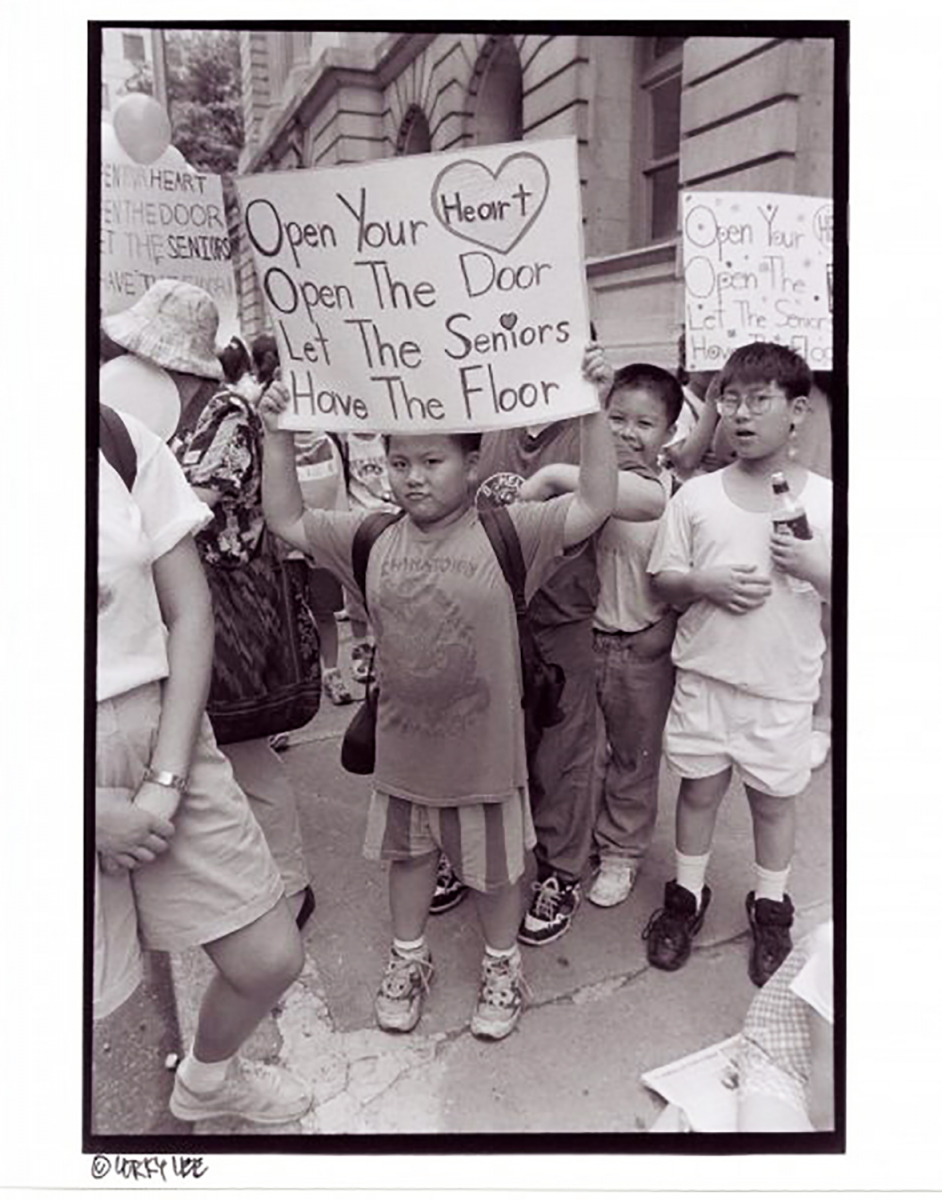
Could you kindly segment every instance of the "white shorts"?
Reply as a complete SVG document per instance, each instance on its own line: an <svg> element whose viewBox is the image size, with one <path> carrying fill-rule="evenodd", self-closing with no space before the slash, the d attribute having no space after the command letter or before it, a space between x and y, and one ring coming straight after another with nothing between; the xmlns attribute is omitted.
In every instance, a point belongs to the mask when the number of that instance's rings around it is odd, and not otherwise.
<svg viewBox="0 0 942 1200"><path fill-rule="evenodd" d="M745 784L770 796L792 797L804 790L810 779L810 743L812 728L812 703L757 697L728 684L691 671L677 670L672 702L665 729L664 751L669 767L683 778L705 778L719 773L731 766L737 767Z"/></svg>

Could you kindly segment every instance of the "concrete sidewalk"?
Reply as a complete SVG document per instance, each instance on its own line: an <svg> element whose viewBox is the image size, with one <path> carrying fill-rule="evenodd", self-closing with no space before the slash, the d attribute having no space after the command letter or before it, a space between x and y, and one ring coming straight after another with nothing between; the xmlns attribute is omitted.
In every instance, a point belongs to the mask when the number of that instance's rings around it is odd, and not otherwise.
<svg viewBox="0 0 942 1200"><path fill-rule="evenodd" d="M315 1104L304 1120L269 1133L600 1133L645 1131L663 1105L640 1084L640 1074L738 1032L755 989L747 977L748 937L743 898L753 885L751 823L743 789L735 783L720 814L709 875L715 898L689 964L674 975L649 968L641 932L673 872L673 826L677 781L663 772L659 821L648 861L630 900L613 910L601 910L584 901L570 933L548 947L523 949L525 973L533 996L517 1030L502 1043L480 1043L469 1034L468 1020L475 997L482 942L471 901L430 922L428 933L437 972L421 1023L412 1035L391 1035L376 1029L371 1006L390 942L385 869L360 855L370 780L346 775L339 766L339 739L354 708L334 708L327 702L310 726L293 734L284 758L298 791L307 855L313 871L318 908L305 931L306 971L245 1047L248 1056L282 1061L311 1083ZM831 914L831 775L828 761L799 802L798 846L788 889L796 902L798 935ZM205 955L195 951L172 960L182 1045L189 1044L208 971ZM259 1133L259 1126L216 1120L198 1129L206 1133Z"/></svg>

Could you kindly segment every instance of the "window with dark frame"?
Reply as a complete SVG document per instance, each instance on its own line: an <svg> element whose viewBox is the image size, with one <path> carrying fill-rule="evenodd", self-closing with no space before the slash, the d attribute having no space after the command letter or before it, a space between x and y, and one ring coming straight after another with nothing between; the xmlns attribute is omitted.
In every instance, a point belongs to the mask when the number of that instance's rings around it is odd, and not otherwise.
<svg viewBox="0 0 942 1200"><path fill-rule="evenodd" d="M645 241L661 241L674 236L677 231L678 211L680 124L682 49L684 37L645 38L641 59L640 88L644 99L646 139L641 172L644 182Z"/></svg>
<svg viewBox="0 0 942 1200"><path fill-rule="evenodd" d="M144 39L142 35L123 33L123 53L125 60L137 63L142 63L146 60Z"/></svg>

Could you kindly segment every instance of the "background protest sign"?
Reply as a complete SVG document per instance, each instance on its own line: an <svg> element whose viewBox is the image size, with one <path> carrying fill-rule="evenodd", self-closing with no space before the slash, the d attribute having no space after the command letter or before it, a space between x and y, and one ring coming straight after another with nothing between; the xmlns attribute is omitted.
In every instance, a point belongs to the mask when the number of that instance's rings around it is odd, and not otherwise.
<svg viewBox="0 0 942 1200"><path fill-rule="evenodd" d="M215 300L221 318L216 341L223 345L238 331L238 307L220 177L189 169L115 161L102 157L101 168L100 299L103 316L131 307L157 278L184 280L204 288Z"/></svg>
<svg viewBox="0 0 942 1200"><path fill-rule="evenodd" d="M237 179L245 232L279 346L282 374L293 400L282 421L285 427L415 432L476 430L544 422L597 409L596 389L581 378L581 359L589 336L575 139L480 147L336 168L261 174Z"/></svg>
<svg viewBox="0 0 942 1200"><path fill-rule="evenodd" d="M682 194L686 365L689 370L718 370L735 347L757 341L768 341L789 346L803 356L813 370L832 369L832 275L833 205L830 199L771 193L696 192Z"/></svg>

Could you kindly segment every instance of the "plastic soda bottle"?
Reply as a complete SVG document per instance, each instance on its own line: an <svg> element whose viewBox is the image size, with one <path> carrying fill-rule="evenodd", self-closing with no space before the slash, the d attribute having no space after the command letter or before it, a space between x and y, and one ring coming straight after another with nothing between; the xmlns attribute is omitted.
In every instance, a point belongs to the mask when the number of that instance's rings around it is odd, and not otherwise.
<svg viewBox="0 0 942 1200"><path fill-rule="evenodd" d="M783 472L777 471L772 473L771 480L773 499L772 524L776 531L790 531L794 537L803 540L811 540L813 536L804 507L791 493L788 482ZM795 592L803 592L812 590L812 584L787 574L787 582L790 589Z"/></svg>

